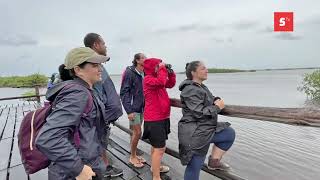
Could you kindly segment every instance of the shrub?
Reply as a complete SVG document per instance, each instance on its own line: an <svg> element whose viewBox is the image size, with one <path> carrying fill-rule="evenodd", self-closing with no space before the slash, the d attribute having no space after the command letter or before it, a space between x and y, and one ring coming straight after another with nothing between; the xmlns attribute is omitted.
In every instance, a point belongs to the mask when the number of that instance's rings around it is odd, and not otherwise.
<svg viewBox="0 0 320 180"><path fill-rule="evenodd" d="M301 91L305 92L305 94L313 100L318 101L320 101L320 70L317 70L309 74L305 74L304 77L302 85L298 89Z"/></svg>

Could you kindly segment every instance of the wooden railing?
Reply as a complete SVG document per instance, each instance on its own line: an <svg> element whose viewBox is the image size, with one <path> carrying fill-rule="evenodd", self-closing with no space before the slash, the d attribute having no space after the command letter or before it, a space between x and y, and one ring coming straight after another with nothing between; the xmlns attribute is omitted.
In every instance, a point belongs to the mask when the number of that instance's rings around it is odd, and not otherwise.
<svg viewBox="0 0 320 180"><path fill-rule="evenodd" d="M0 98L0 101L9 100L20 99L35 98L36 98L36 100L39 104L40 102L40 100L42 96L46 96L44 94L40 94L39 91L39 87L41 86L35 86L35 95L25 96L9 97L4 98Z"/></svg>

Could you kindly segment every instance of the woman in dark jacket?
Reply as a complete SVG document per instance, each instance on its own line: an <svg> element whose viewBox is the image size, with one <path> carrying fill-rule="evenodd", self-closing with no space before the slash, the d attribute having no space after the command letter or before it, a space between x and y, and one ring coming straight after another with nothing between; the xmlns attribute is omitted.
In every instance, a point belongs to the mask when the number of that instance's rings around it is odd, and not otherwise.
<svg viewBox="0 0 320 180"><path fill-rule="evenodd" d="M104 128L103 123L105 115L104 112L104 104L98 98L94 97L92 90L93 84L101 80L101 63L106 62L107 57L99 55L89 48L74 48L69 52L65 59L64 68L71 73L73 80L62 82L49 89L46 96L48 100L53 101L52 111L48 116L45 123L41 129L37 137L36 142L37 147L42 153L46 155L51 162L49 166L48 180L67 180L75 179L80 180L97 179L101 179L106 167L101 157L102 152L104 148L102 143ZM63 76L69 75L62 73L62 80L68 79ZM87 112L88 104L91 104L91 110ZM75 133L80 135L75 138Z"/></svg>
<svg viewBox="0 0 320 180"><path fill-rule="evenodd" d="M208 168L213 170L217 169L224 170L228 170L229 166L226 164L220 161L223 155L233 144L235 137L235 131L231 128L229 123L217 123L218 114L224 107L224 102L218 97L214 97L209 90L202 82L207 79L208 70L201 61L194 61L190 63L187 63L186 68L187 79L180 84L179 89L181 92L180 98L181 98L183 116L179 122L178 127L179 149L180 158L183 165L187 165L184 177L185 180L198 180L201 168L204 162L208 150L211 143L215 144L214 145L213 149L208 161Z"/></svg>

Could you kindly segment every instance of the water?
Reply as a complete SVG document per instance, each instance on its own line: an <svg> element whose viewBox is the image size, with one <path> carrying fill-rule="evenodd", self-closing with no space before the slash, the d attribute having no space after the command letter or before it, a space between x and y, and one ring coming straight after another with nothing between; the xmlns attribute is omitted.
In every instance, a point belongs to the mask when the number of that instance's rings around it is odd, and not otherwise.
<svg viewBox="0 0 320 180"><path fill-rule="evenodd" d="M272 180L277 180L281 179L290 180L303 180L320 179L320 128L304 127L238 118L219 116L219 121L228 121L232 123L232 127L236 130L237 135L236 140L233 146L225 156L224 161L231 165L233 172L247 179ZM226 104L259 106L282 107L305 107L306 97L303 93L296 90L300 83L301 85L302 75L313 70L292 70L288 71L264 71L248 73L216 74L210 74L207 81L205 83L214 94L223 98ZM181 110L177 108L172 108L171 119L171 128L172 132L169 137L169 142L167 143L170 148L177 149L177 125L178 121L181 117ZM0 97L17 96L30 89L0 88ZM170 97L179 97L178 85L184 79L184 75L177 75L177 86L169 90ZM112 78L118 91L120 88L121 76L113 76ZM128 125L128 121L124 115L119 121L124 125ZM8 101L0 102L1 104L10 102Z"/></svg>

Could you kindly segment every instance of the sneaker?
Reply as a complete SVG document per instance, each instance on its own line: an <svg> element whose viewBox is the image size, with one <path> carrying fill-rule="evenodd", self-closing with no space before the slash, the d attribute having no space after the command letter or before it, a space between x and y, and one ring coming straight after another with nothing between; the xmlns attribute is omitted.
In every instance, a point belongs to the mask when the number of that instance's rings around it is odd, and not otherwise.
<svg viewBox="0 0 320 180"><path fill-rule="evenodd" d="M217 170L228 171L230 168L231 167L227 164L222 162L218 159L212 159L210 155L209 157L208 164L208 169L213 170Z"/></svg>
<svg viewBox="0 0 320 180"><path fill-rule="evenodd" d="M117 177L123 175L123 170L112 166L110 165L108 165L106 169L106 171L104 175L104 177Z"/></svg>

